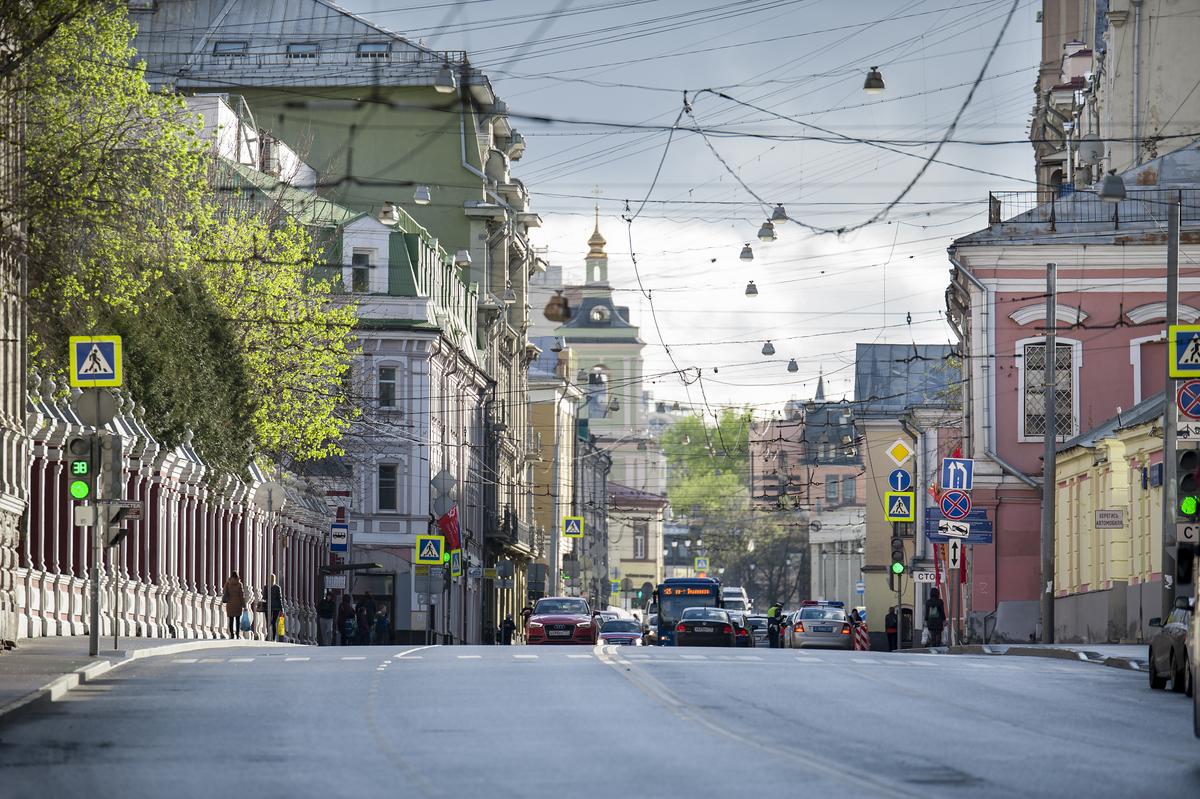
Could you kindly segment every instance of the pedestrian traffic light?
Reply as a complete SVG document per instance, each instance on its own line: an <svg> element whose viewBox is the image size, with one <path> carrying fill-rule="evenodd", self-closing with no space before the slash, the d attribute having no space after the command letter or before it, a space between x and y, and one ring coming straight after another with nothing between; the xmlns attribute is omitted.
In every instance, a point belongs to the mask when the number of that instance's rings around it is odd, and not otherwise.
<svg viewBox="0 0 1200 799"><path fill-rule="evenodd" d="M98 469L98 457L95 434L81 434L69 436L66 446L69 494L76 500L86 500L95 499L95 488Z"/></svg>
<svg viewBox="0 0 1200 799"><path fill-rule="evenodd" d="M1176 466L1177 504L1179 515L1190 520L1200 519L1200 481L1197 477L1197 472L1200 467L1200 451L1193 449L1183 449L1176 452Z"/></svg>
<svg viewBox="0 0 1200 799"><path fill-rule="evenodd" d="M1196 550L1194 545L1181 543L1177 549L1175 560L1176 564L1176 584L1177 588L1191 585L1195 579L1195 570Z"/></svg>
<svg viewBox="0 0 1200 799"><path fill-rule="evenodd" d="M894 535L891 539L891 570L893 574L902 574L905 570L905 550L903 538Z"/></svg>

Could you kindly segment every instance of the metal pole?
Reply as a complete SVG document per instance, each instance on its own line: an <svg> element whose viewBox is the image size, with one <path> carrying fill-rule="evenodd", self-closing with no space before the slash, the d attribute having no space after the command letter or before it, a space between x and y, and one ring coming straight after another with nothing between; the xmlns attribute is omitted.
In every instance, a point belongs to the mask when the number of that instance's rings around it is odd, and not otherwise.
<svg viewBox="0 0 1200 799"><path fill-rule="evenodd" d="M1176 380L1171 377L1168 370L1165 380L1165 390L1163 414L1164 444L1163 460L1164 466L1162 513L1162 569L1161 618L1165 620L1174 609L1175 589L1173 578L1175 574L1175 560L1170 549L1176 545L1176 528L1178 501L1176 465L1177 445ZM1167 272L1166 298L1168 327L1178 324L1178 305L1180 210L1178 194L1168 200Z"/></svg>
<svg viewBox="0 0 1200 799"><path fill-rule="evenodd" d="M1042 627L1041 644L1054 644L1054 602L1055 530L1056 446L1057 436L1056 407L1056 263L1047 263L1046 327L1044 385L1044 408L1045 416L1043 474L1043 489L1041 521L1041 607Z"/></svg>
<svg viewBox="0 0 1200 799"><path fill-rule="evenodd" d="M102 544L103 525L106 521L106 515L100 499L102 488L101 476L103 472L102 458L99 453L103 451L103 432L97 429L94 436L93 460L98 466L94 479L96 515L91 529L92 535L92 561L90 573L91 590L89 622L89 656L99 656L99 621L100 559L103 551ZM99 419L99 392L96 391L97 419Z"/></svg>

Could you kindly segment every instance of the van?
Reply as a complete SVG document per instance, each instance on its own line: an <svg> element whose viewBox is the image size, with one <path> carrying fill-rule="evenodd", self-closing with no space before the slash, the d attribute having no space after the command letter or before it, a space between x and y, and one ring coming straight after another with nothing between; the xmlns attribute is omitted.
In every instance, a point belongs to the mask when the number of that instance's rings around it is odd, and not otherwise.
<svg viewBox="0 0 1200 799"><path fill-rule="evenodd" d="M753 606L743 587L723 587L722 592L723 604L727 610L738 611L742 611L748 613L752 612Z"/></svg>

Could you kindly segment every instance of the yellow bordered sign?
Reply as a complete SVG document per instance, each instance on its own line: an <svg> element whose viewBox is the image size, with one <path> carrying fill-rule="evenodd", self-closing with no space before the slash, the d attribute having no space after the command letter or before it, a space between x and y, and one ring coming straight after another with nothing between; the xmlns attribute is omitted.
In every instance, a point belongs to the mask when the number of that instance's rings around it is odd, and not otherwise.
<svg viewBox="0 0 1200 799"><path fill-rule="evenodd" d="M1169 351L1168 364L1169 376L1173 378L1185 378L1200 377L1200 325L1171 325L1169 329L1168 341Z"/></svg>
<svg viewBox="0 0 1200 799"><path fill-rule="evenodd" d="M445 545L445 540L443 536L418 535L415 552L415 563L437 565L442 564Z"/></svg>
<svg viewBox="0 0 1200 799"><path fill-rule="evenodd" d="M583 517L564 517L563 522L563 535L566 537L583 537Z"/></svg>
<svg viewBox="0 0 1200 799"><path fill-rule="evenodd" d="M122 382L122 352L120 336L74 336L69 338L69 385L87 388L120 386Z"/></svg>
<svg viewBox="0 0 1200 799"><path fill-rule="evenodd" d="M885 492L884 496L885 502L885 517L887 521L911 522L915 521L915 493L911 492Z"/></svg>

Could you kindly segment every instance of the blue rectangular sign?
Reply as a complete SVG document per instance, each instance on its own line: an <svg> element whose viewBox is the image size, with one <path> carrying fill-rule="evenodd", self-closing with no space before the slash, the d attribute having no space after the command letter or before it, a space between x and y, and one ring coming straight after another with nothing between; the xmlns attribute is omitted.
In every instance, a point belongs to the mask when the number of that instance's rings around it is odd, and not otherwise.
<svg viewBox="0 0 1200 799"><path fill-rule="evenodd" d="M932 529L928 527L926 529L926 536L928 541L932 543L947 543L953 539L965 544L983 544L988 545L993 544L993 534L990 530L991 526L989 522L989 532L976 531L974 527L967 538L955 538L938 534L934 525Z"/></svg>
<svg viewBox="0 0 1200 799"><path fill-rule="evenodd" d="M971 509L964 518L954 521L967 521L972 523L987 520L987 510L982 508ZM925 512L926 520L939 520L948 518L941 513L939 508L933 507L926 507Z"/></svg>

